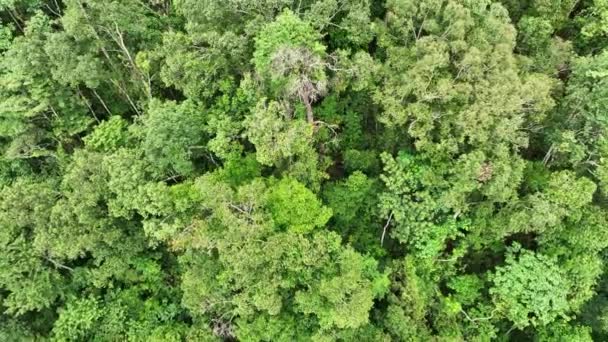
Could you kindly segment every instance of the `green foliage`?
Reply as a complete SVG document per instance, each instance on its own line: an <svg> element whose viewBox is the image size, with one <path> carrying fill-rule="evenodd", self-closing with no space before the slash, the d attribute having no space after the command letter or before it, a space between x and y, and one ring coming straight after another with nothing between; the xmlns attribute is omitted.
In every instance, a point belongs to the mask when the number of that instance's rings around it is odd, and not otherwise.
<svg viewBox="0 0 608 342"><path fill-rule="evenodd" d="M11 139L4 153L7 158L33 158L50 155L57 140L66 140L72 135L85 131L93 120L86 112L84 103L75 90L61 85L52 77L50 61L44 50L46 42L46 36L51 29L51 19L39 12L29 20L23 35L14 38L8 50L4 52L0 68L1 75L0 79L2 103L0 107L0 136Z"/></svg>
<svg viewBox="0 0 608 342"><path fill-rule="evenodd" d="M403 153L396 160L386 154L382 155L385 165L385 174L380 176L388 190L380 195L380 209L384 217L388 217L388 225L393 218L395 222L395 226L390 233L392 237L414 249L422 256L433 257L441 254L446 240L455 238L458 234L459 229L466 229L467 222L458 222L446 215L446 210L440 206L439 193L445 183L438 172L434 171L422 158Z"/></svg>
<svg viewBox="0 0 608 342"><path fill-rule="evenodd" d="M479 299L481 292L485 285L482 279L481 280L478 276L469 274L470 275L465 275L459 276L450 280L447 286L455 292L454 297L455 300L463 305L470 305L475 303Z"/></svg>
<svg viewBox="0 0 608 342"><path fill-rule="evenodd" d="M608 1L604 0L174 0L0 0L0 341L608 341L608 137Z"/></svg>
<svg viewBox="0 0 608 342"><path fill-rule="evenodd" d="M307 233L318 227L323 227L327 222L332 214L331 210L323 206L313 193L300 183L294 180L286 178L277 183L270 192L268 199L272 218L277 227L284 228L288 231L299 233Z"/></svg>
<svg viewBox="0 0 608 342"><path fill-rule="evenodd" d="M103 313L97 301L93 298L88 298L68 303L61 313L53 328L54 335L57 340L72 340L85 339L86 337L87 331L91 329L96 321L101 318Z"/></svg>
<svg viewBox="0 0 608 342"><path fill-rule="evenodd" d="M572 325L562 322L559 323L553 324L548 327L548 328L541 330L536 339L538 341L564 341L589 342L593 341L590 330L588 327Z"/></svg>
<svg viewBox="0 0 608 342"><path fill-rule="evenodd" d="M397 263L391 281L393 289L387 298L389 305L387 309L382 323L390 334L396 339L401 340L430 338L432 334L430 330L424 322L425 317L430 309L433 299L434 283L426 281L431 274L429 274L428 263L421 262L418 266L417 261L412 256L407 256L404 260Z"/></svg>
<svg viewBox="0 0 608 342"><path fill-rule="evenodd" d="M536 326L543 326L553 322L558 318L568 318L570 307L568 300L571 286L567 278L554 261L546 256L526 250L521 250L519 245L509 250L506 259L506 265L497 268L496 272L491 278L493 285L490 292L497 309L518 328L523 328L529 325Z"/></svg>
<svg viewBox="0 0 608 342"><path fill-rule="evenodd" d="M44 228L48 223L55 196L52 182L38 182L26 179L20 179L10 186L3 187L0 205L0 222L3 228L0 237L0 242L2 246L0 261L3 271L0 275L0 285L5 292L2 297L2 304L7 312L16 315L22 315L32 310L41 310L50 307L57 298L62 295L63 278L60 272L54 268L44 249L34 249L32 238L38 231Z"/></svg>
<svg viewBox="0 0 608 342"><path fill-rule="evenodd" d="M376 181L367 177L363 173L356 171L345 180L326 188L323 194L328 204L332 209L334 213L333 219L336 227L344 237L348 239L355 248L372 253L383 253L382 248L372 248L376 244L377 238L377 233L379 229L378 218L378 206L377 192L379 187Z"/></svg>
<svg viewBox="0 0 608 342"><path fill-rule="evenodd" d="M575 222L580 219L582 212L582 208L591 202L597 186L589 179L582 177L577 179L574 173L567 171L557 172L552 174L547 186L543 191L534 193L525 198L522 203L513 207L513 209L502 211L507 218L508 229L513 232L530 231L536 231L541 232L553 229L559 226L564 218L569 218Z"/></svg>
<svg viewBox="0 0 608 342"><path fill-rule="evenodd" d="M246 39L231 32L222 34L214 31L204 34L191 33L187 35L180 32L166 32L163 37L163 44L158 54L164 59L161 65L160 76L165 85L173 86L181 90L191 99L209 99L218 92L225 91L226 85L231 85L233 78L237 77L240 66L244 65L248 62L244 58L247 45Z"/></svg>
<svg viewBox="0 0 608 342"><path fill-rule="evenodd" d="M222 315L230 312L237 317L236 335L240 337L249 336L274 336L270 331L268 335L259 335L265 327L259 319L253 319L260 314L276 317L278 325L288 324L293 316L314 318L314 326L321 327L319 332L335 329L356 328L368 322L368 311L376 297L384 293L387 286L385 278L378 272L376 261L341 245L340 239L335 233L319 232L301 234L327 222L331 212L320 205L313 194L297 182L287 179L267 188L259 179L241 186L234 192L227 189L225 184L215 182L212 178L204 177L196 184L205 194L214 193L223 188L224 198L202 196L204 205L211 210L210 216L197 225L208 235L193 246L190 241L188 249L194 248L184 260L187 271L183 285L186 305L199 314ZM202 285L198 281L200 272L216 274ZM227 303L217 306L211 304L226 295L229 295ZM214 248L218 253L217 258L205 252L206 248ZM282 293L291 293L290 299L283 298ZM285 210L289 210L293 215L284 216ZM198 306L201 301L210 305ZM220 237L229 235L228 241ZM294 205L289 209L285 209L288 204Z"/></svg>
<svg viewBox="0 0 608 342"><path fill-rule="evenodd" d="M202 128L203 120L201 109L188 102L177 104L173 102L162 103L154 100L150 102L150 108L147 114L142 120L142 147L148 160L158 170L159 175L170 174L188 175L193 172L192 155L202 148L201 144L204 137Z"/></svg>
<svg viewBox="0 0 608 342"><path fill-rule="evenodd" d="M256 69L260 74L265 75L271 73L272 64L277 53L284 48L293 48L302 47L308 49L313 55L323 55L325 52L325 48L319 41L320 35L315 31L311 25L297 17L293 12L286 10L271 23L264 27L255 41L256 43L253 61Z"/></svg>
<svg viewBox="0 0 608 342"><path fill-rule="evenodd" d="M584 16L582 22L581 34L584 41L589 42L589 41L598 40L601 42L605 41L606 34L608 33L608 3L603 0L595 0L587 2L589 3L584 12Z"/></svg>
<svg viewBox="0 0 608 342"><path fill-rule="evenodd" d="M246 119L245 123L247 126L247 136L256 147L256 156L258 161L264 165L277 165L283 160L306 155L312 143L312 129L302 121L287 121L282 117L285 115L279 103L275 102L265 103L265 101L261 101L252 112L251 116Z"/></svg>
<svg viewBox="0 0 608 342"><path fill-rule="evenodd" d="M103 152L112 152L121 147L126 147L129 137L127 130L128 126L128 122L120 117L118 116L112 116L108 120L103 122L96 126L95 130L88 135L85 140L86 147L92 150Z"/></svg>

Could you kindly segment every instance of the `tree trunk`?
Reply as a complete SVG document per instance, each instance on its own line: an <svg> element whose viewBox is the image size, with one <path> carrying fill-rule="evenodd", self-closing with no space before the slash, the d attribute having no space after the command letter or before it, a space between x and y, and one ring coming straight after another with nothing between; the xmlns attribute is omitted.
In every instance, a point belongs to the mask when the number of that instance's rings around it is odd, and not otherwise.
<svg viewBox="0 0 608 342"><path fill-rule="evenodd" d="M306 97L303 101L305 105L306 108L307 120L311 125L314 125L314 118L311 101L307 98Z"/></svg>

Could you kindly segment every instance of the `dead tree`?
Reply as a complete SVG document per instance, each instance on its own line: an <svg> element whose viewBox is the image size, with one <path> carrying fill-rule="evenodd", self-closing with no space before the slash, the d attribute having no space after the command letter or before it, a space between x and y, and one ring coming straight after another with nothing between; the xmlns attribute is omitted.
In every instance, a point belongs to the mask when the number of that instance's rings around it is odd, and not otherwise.
<svg viewBox="0 0 608 342"><path fill-rule="evenodd" d="M310 124L314 125L315 121L312 106L316 100L325 95L327 88L327 78L325 74L325 70L327 63L323 61L321 57L311 52L308 48L302 47L285 47L278 50L274 55L272 61L272 67L273 75L286 79L285 89L283 89L285 96L289 98L296 98L304 104L306 110L307 120Z"/></svg>

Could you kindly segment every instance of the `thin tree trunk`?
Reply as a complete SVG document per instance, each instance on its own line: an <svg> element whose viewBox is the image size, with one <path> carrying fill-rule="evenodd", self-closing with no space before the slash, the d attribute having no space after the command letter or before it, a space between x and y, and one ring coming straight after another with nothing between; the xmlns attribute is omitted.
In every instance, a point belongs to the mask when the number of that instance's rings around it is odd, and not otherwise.
<svg viewBox="0 0 608 342"><path fill-rule="evenodd" d="M307 116L307 120L310 124L314 125L314 117L311 103L307 100L304 101L304 102L306 109Z"/></svg>

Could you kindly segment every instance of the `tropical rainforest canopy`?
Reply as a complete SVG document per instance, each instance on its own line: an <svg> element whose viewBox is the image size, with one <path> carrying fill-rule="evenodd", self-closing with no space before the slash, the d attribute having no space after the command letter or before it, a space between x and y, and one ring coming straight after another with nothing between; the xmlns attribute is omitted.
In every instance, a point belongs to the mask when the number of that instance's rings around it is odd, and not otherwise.
<svg viewBox="0 0 608 342"><path fill-rule="evenodd" d="M0 341L608 341L608 0L0 0Z"/></svg>

